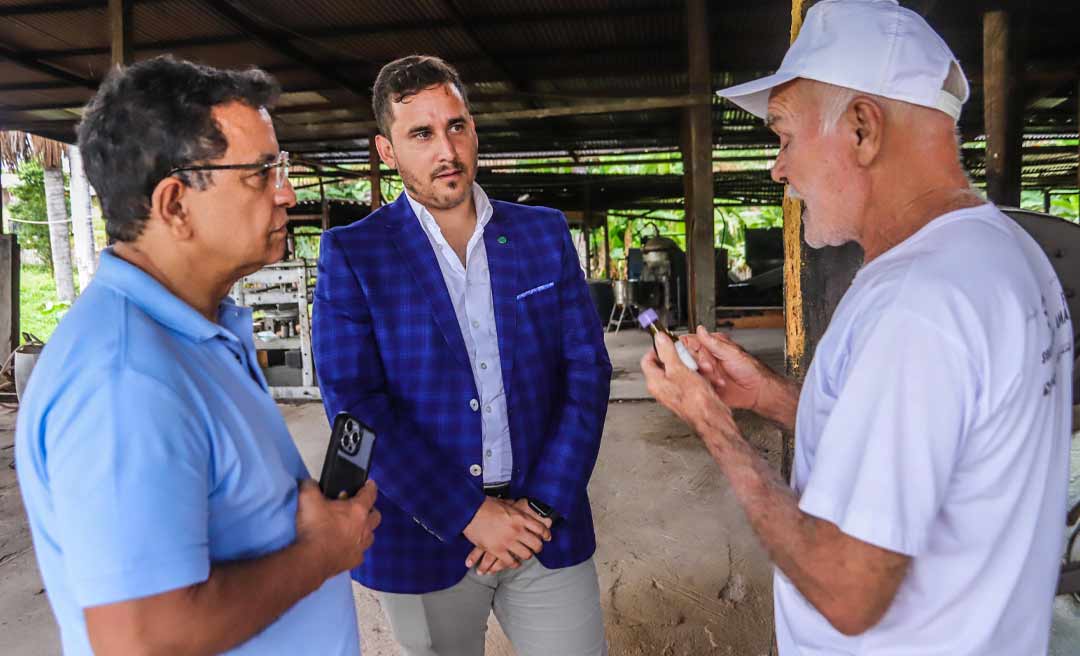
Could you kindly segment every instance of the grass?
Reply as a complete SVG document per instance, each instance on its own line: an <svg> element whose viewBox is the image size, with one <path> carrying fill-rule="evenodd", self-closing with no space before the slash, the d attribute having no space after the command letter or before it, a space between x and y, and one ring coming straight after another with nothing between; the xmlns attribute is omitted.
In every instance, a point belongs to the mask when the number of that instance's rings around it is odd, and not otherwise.
<svg viewBox="0 0 1080 656"><path fill-rule="evenodd" d="M43 340L48 340L68 307L64 304L60 304L57 298L55 284L52 275L45 265L22 264L20 271L20 331L30 333Z"/></svg>

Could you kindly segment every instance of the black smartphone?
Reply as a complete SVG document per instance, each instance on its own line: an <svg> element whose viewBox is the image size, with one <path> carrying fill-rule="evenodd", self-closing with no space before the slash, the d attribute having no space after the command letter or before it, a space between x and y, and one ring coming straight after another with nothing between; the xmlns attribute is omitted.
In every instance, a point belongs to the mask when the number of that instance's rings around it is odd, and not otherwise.
<svg viewBox="0 0 1080 656"><path fill-rule="evenodd" d="M363 487L368 478L375 439L375 432L365 424L346 412L341 412L335 418L319 482L320 489L327 498L338 499L343 491L346 497L352 497Z"/></svg>

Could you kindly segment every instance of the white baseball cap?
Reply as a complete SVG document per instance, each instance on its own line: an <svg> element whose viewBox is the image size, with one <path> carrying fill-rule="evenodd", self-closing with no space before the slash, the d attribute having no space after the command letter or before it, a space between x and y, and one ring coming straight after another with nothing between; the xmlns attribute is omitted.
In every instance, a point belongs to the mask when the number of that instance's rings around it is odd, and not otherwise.
<svg viewBox="0 0 1080 656"><path fill-rule="evenodd" d="M718 94L758 117L765 118L771 89L797 78L805 78L884 97L940 110L957 120L969 95L969 86L958 61L941 37L916 13L900 6L896 0L823 0L810 7L800 31L775 74L721 90Z"/></svg>

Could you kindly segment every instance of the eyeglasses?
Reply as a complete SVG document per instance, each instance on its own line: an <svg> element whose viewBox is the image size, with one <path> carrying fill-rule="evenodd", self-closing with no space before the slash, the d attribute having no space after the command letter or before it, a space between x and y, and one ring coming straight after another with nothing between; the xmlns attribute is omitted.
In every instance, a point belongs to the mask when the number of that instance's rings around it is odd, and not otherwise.
<svg viewBox="0 0 1080 656"><path fill-rule="evenodd" d="M280 151L277 158L273 162L241 164L207 165L197 165L172 168L165 176L169 177L179 172L226 170L252 170L258 174L269 173L272 169L274 173L274 185L277 190L283 188L288 178L290 164L289 153L285 151Z"/></svg>

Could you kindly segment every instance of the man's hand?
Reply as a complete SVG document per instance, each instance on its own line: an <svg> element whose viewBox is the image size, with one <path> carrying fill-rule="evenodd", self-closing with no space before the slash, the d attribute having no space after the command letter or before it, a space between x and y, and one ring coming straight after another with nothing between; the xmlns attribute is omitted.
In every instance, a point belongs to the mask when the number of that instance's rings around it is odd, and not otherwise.
<svg viewBox="0 0 1080 656"><path fill-rule="evenodd" d="M672 342L662 333L655 337L656 352L650 349L641 360L641 366L644 373L649 393L688 424L702 438L714 457L718 457L718 448L725 439L742 439L729 407L721 400L712 384L700 375L688 369L680 360Z"/></svg>
<svg viewBox="0 0 1080 656"><path fill-rule="evenodd" d="M475 546L466 560L466 567L479 563L478 572L482 574L494 573L506 568L517 568L521 562L540 552L544 542L551 539L550 526L552 520L540 518L524 505L524 500L512 503L489 497L483 503L471 522L467 525L463 533Z"/></svg>
<svg viewBox="0 0 1080 656"><path fill-rule="evenodd" d="M684 336L680 338L694 356L699 365L699 373L710 382L722 402L730 408L750 410L779 424L789 430L793 430L799 390L798 385L775 373L758 358L750 354L723 333L708 333L704 328L699 326L696 334Z"/></svg>
<svg viewBox="0 0 1080 656"><path fill-rule="evenodd" d="M774 375L765 364L747 352L739 345L722 333L709 334L704 328L699 326L696 334L681 336L681 340L692 353L699 364L701 375L711 383L722 401L731 408L754 410L758 407L768 379Z"/></svg>
<svg viewBox="0 0 1080 656"><path fill-rule="evenodd" d="M296 520L297 532L297 543L308 547L318 554L326 578L359 566L363 561L363 553L374 541L374 531L381 521L381 514L373 507L377 494L377 485L371 480L351 499L327 500L313 480L302 481L299 489Z"/></svg>

